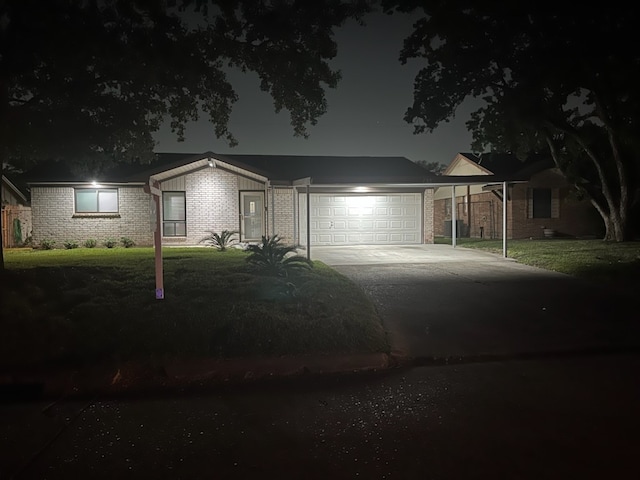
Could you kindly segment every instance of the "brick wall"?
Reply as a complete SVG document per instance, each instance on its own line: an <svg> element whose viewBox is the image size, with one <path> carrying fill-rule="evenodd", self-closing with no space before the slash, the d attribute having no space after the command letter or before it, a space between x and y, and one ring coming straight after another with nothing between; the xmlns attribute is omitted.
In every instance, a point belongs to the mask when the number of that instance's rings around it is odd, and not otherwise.
<svg viewBox="0 0 640 480"><path fill-rule="evenodd" d="M295 244L294 233L294 197L292 188L275 188L273 197L269 191L269 202L273 200L273 204L269 210L270 214L270 219L275 227L275 232L282 240L286 244ZM268 226L269 235L272 232L271 223Z"/></svg>
<svg viewBox="0 0 640 480"><path fill-rule="evenodd" d="M185 175L184 180L186 208L186 237L163 237L163 245L197 245L209 230L219 233L224 230L239 231L239 196L237 175L220 169L207 168Z"/></svg>
<svg viewBox="0 0 640 480"><path fill-rule="evenodd" d="M121 237L128 237L140 246L153 244L153 236L150 230L150 197L144 192L142 187L118 187L119 212L115 214L74 214L74 189L70 187L35 187L31 190L33 233L33 242L37 245L43 240L52 240L56 242L56 247L62 247L64 242L68 240L81 244L88 239L96 239L99 245L108 238L113 238L119 242Z"/></svg>
<svg viewBox="0 0 640 480"><path fill-rule="evenodd" d="M430 188L425 190L423 197L424 221L424 227L423 225L424 235L423 242L426 244L430 244L434 243L435 224L434 223L435 219L434 212L434 188Z"/></svg>
<svg viewBox="0 0 640 480"><path fill-rule="evenodd" d="M577 236L598 235L601 221L594 208L585 200L577 200L567 185L550 178L546 174L536 179L535 176L530 183L513 185L510 189L510 200L507 206L507 228L508 238L516 239L529 238L544 238L543 228L553 229L561 236ZM470 195L467 210L465 210L463 197L457 197L457 219L464 223L464 233L457 236L468 236L472 238L502 238L502 201L494 194L490 192ZM530 188L552 188L552 218L531 218L531 207ZM451 218L445 214L445 199L434 201L434 228L436 236L445 236L445 222Z"/></svg>

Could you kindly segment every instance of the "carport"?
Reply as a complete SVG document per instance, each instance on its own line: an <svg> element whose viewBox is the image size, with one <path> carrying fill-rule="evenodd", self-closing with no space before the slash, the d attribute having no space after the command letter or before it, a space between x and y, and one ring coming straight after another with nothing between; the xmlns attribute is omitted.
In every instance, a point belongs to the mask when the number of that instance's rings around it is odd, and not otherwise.
<svg viewBox="0 0 640 480"><path fill-rule="evenodd" d="M326 238L330 243L332 238L328 235L348 235L348 216L332 217L330 212L324 222L318 221L312 222L312 195L325 200L325 210L332 212L331 198L361 198L365 196L384 199L386 194L392 193L404 203L415 204L417 192L425 192L430 189L445 187L451 187L452 206L456 203L455 191L456 187L465 187L473 185L502 184L502 222L503 258L508 257L507 213L510 199L509 186L515 183L521 183L527 181L519 178L498 178L494 176L479 175L475 176L438 176L422 182L385 181L381 179L355 183L332 181L328 179L306 177L292 182L297 198L305 198L299 207L303 210L304 220L300 226L300 237L304 238L307 258L311 259L312 238ZM424 238L414 241L415 235L420 229L414 225L413 216L404 217L399 216L395 228L381 229L378 243L393 244L424 243ZM452 208L452 247L457 247L457 228L456 208ZM344 224L345 233L323 233L323 224L327 229ZM357 237L361 244L376 232L366 232L368 237ZM384 217L380 222L384 227L394 220L385 221ZM420 201L420 207L424 213L424 197ZM422 221L425 221L423 212Z"/></svg>

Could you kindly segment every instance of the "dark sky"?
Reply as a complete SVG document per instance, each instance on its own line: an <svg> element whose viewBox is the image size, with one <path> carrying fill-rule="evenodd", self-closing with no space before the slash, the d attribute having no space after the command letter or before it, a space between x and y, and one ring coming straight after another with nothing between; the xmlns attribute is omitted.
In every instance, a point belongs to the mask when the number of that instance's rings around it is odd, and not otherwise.
<svg viewBox="0 0 640 480"><path fill-rule="evenodd" d="M459 151L469 151L471 138L464 125L472 109L470 104L461 107L453 121L442 125L431 134L414 135L412 126L403 120L404 111L412 103L413 81L419 67L417 60L402 66L398 59L403 40L411 31L416 16L372 14L366 18L366 26L359 26L354 21L336 31L338 54L331 64L342 71L343 77L335 90L327 90L328 110L315 127L310 127L308 139L294 137L287 111L275 115L271 96L260 91L257 74L234 73L230 79L240 98L235 105L229 127L239 141L239 145L232 149L222 140L216 139L206 119L190 124L184 142L177 142L167 127L156 134L158 152L201 152L209 150L220 153L257 154L387 156L404 156L412 160L436 161L448 164Z"/></svg>

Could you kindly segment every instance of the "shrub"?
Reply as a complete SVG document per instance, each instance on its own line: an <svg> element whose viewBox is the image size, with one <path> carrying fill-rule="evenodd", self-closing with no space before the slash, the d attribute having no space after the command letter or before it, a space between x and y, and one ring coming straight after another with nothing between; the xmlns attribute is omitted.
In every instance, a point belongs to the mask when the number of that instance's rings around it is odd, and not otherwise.
<svg viewBox="0 0 640 480"><path fill-rule="evenodd" d="M201 239L198 243L204 243L208 245L216 248L221 251L225 251L227 247L238 241L233 237L238 233L235 231L224 230L219 234L212 230L209 231L207 231L208 235Z"/></svg>
<svg viewBox="0 0 640 480"><path fill-rule="evenodd" d="M54 240L44 239L40 242L40 244L39 245L41 249L46 250L50 250L54 248L56 242Z"/></svg>
<svg viewBox="0 0 640 480"><path fill-rule="evenodd" d="M97 241L94 239L87 239L83 244L85 248L95 248L97 245Z"/></svg>
<svg viewBox="0 0 640 480"><path fill-rule="evenodd" d="M75 241L66 240L63 244L66 250L67 249L73 249L78 248L79 244Z"/></svg>
<svg viewBox="0 0 640 480"><path fill-rule="evenodd" d="M103 244L106 248L113 248L117 245L117 241L115 239L109 238L104 241Z"/></svg>
<svg viewBox="0 0 640 480"><path fill-rule="evenodd" d="M269 275L282 276L288 276L289 272L297 270L308 269L312 267L312 262L305 257L293 254L297 250L295 246L280 244L281 240L277 234L272 237L267 237L263 236L261 244L257 245L249 245L247 249L250 253L246 260L259 270Z"/></svg>
<svg viewBox="0 0 640 480"><path fill-rule="evenodd" d="M121 243L123 247L128 248L135 246L135 242L131 239L127 237L121 237Z"/></svg>

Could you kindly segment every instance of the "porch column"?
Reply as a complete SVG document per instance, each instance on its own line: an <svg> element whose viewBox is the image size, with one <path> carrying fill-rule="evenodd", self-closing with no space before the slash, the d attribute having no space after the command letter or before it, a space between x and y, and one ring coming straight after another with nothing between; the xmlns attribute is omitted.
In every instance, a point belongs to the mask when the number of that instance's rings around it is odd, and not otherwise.
<svg viewBox="0 0 640 480"><path fill-rule="evenodd" d="M271 194L271 224L272 236L276 236L275 223L275 189L272 184L271 186L270 184Z"/></svg>
<svg viewBox="0 0 640 480"><path fill-rule="evenodd" d="M310 227L310 186L308 183L306 186L306 205L307 213L306 217L307 225L307 259L311 261L311 249L310 242L311 238Z"/></svg>
<svg viewBox="0 0 640 480"><path fill-rule="evenodd" d="M294 245L299 246L300 242L299 235L299 222L298 201L297 203L298 197L298 191L295 185L292 187L293 195L292 201L293 201L292 207L293 215L293 241Z"/></svg>

